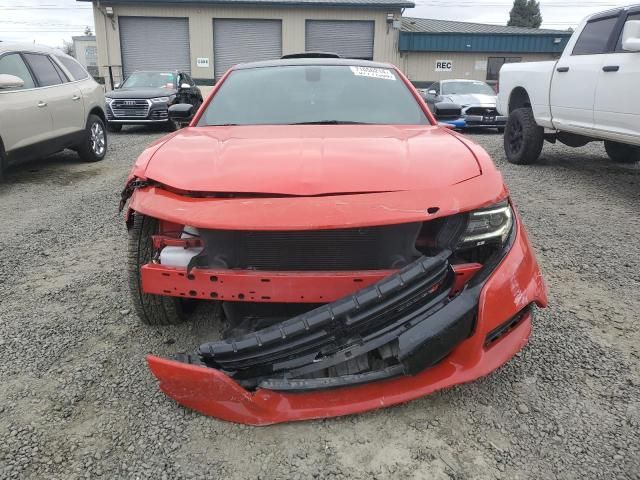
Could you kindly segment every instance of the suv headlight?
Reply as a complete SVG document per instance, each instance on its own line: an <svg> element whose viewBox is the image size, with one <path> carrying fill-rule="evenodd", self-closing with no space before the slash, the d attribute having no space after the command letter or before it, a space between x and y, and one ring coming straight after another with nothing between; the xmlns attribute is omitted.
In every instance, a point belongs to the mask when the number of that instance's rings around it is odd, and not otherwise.
<svg viewBox="0 0 640 480"><path fill-rule="evenodd" d="M170 95L172 96L168 96L152 98L151 101L153 103L169 103L173 101L176 97L175 95Z"/></svg>
<svg viewBox="0 0 640 480"><path fill-rule="evenodd" d="M113 103L113 98L105 97L105 101L107 105L111 105L112 101Z"/></svg>
<svg viewBox="0 0 640 480"><path fill-rule="evenodd" d="M507 200L489 207L474 211L470 213L468 223L465 231L460 238L458 248L471 248L490 243L504 244L508 237L513 226L513 213Z"/></svg>

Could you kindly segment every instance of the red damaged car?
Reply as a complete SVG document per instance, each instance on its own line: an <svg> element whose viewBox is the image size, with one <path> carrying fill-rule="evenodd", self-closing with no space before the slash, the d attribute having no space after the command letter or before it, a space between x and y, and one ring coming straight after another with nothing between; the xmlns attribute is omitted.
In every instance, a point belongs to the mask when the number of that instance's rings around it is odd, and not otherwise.
<svg viewBox="0 0 640 480"><path fill-rule="evenodd" d="M408 401L440 389L484 376L509 360L528 341L534 306L544 307L547 302L544 284L527 236L499 173L484 149L437 123L420 96L403 75L392 65L356 60L298 57L236 66L227 73L194 117L189 104L171 107L172 118L192 118L189 126L152 144L138 159L123 193L123 205L129 201L126 217L130 235L130 282L136 311L146 325L174 324L187 318L195 300L215 302L215 310L227 327L225 337L202 345L194 352L166 358L148 356L148 364L166 394L187 407L225 420L258 425L355 413Z"/></svg>

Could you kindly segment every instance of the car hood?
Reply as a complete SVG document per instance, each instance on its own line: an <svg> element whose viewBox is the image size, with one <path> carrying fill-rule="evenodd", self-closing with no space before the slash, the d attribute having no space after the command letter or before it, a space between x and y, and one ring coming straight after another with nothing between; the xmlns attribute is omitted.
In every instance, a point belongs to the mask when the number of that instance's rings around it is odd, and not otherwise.
<svg viewBox="0 0 640 480"><path fill-rule="evenodd" d="M169 96L177 93L177 90L173 89L159 88L122 88L120 89L111 91L104 95L107 98L112 98L117 99L121 98L134 99L146 99L167 96Z"/></svg>
<svg viewBox="0 0 640 480"><path fill-rule="evenodd" d="M446 95L442 96L454 103L458 104L462 106L480 105L485 106L495 106L497 97L492 95L478 94L465 94L463 95Z"/></svg>
<svg viewBox="0 0 640 480"><path fill-rule="evenodd" d="M305 125L301 126L258 126L194 127L183 129L157 149L147 166L145 173L147 178L181 190L207 192L257 193L306 196L354 193L422 190L452 185L480 175L481 171L477 159L466 145L454 135L439 126Z"/></svg>

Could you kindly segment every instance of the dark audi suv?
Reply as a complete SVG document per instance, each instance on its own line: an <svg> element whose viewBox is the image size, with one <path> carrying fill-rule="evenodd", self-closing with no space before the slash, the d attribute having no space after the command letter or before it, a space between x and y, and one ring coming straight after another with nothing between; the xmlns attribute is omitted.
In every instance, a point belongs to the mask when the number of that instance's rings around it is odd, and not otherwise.
<svg viewBox="0 0 640 480"><path fill-rule="evenodd" d="M191 103L196 111L203 100L201 92L187 73L176 71L138 71L131 74L122 85L116 85L116 89L105 95L108 126L109 131L119 132L123 125L159 123L166 125L169 130L175 129L176 125L168 116L168 107L177 103Z"/></svg>

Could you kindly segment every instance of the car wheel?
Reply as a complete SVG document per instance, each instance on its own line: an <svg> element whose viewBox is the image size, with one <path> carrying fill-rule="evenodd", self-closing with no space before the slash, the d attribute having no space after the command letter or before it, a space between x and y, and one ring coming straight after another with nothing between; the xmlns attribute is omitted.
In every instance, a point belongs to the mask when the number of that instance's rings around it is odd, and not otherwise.
<svg viewBox="0 0 640 480"><path fill-rule="evenodd" d="M505 129L504 138L504 148L507 159L511 163L523 165L533 163L537 160L541 153L544 140L544 129L536 124L532 110L529 108L519 108L510 113Z"/></svg>
<svg viewBox="0 0 640 480"><path fill-rule="evenodd" d="M640 161L640 147L630 145L611 141L605 141L604 143L605 149L610 159L619 163L635 163Z"/></svg>
<svg viewBox="0 0 640 480"><path fill-rule="evenodd" d="M119 123L114 123L108 122L107 125L107 130L110 132L116 133L121 131L123 127L123 125Z"/></svg>
<svg viewBox="0 0 640 480"><path fill-rule="evenodd" d="M6 154L3 147L1 141L0 144L0 183L4 180L5 176L5 172L7 168L7 163L8 163Z"/></svg>
<svg viewBox="0 0 640 480"><path fill-rule="evenodd" d="M164 126L167 131L172 132L176 131L179 127L178 123L174 121L170 120L168 120Z"/></svg>
<svg viewBox="0 0 640 480"><path fill-rule="evenodd" d="M499 127L498 126L497 131L499 134L503 134L505 130L505 127Z"/></svg>
<svg viewBox="0 0 640 480"><path fill-rule="evenodd" d="M128 265L129 287L135 311L142 322L148 325L168 325L179 324L186 320L187 315L192 309L192 305L181 299L172 297L144 293L142 289L140 267L152 261L155 253L151 236L158 233L158 220L139 214L135 214L132 227L129 232L128 253Z"/></svg>
<svg viewBox="0 0 640 480"><path fill-rule="evenodd" d="M107 151L107 135L104 123L99 116L91 114L88 119L84 137L85 137L77 149L79 155L82 161L89 162L96 162L104 159Z"/></svg>

